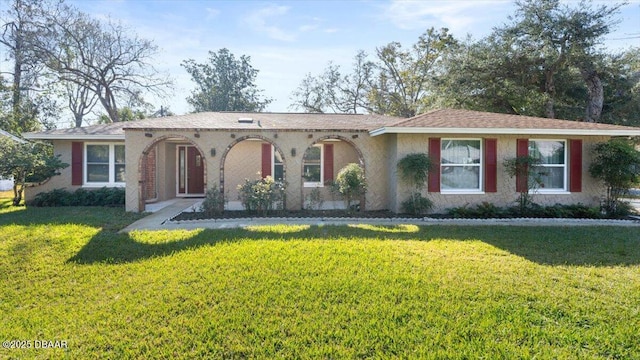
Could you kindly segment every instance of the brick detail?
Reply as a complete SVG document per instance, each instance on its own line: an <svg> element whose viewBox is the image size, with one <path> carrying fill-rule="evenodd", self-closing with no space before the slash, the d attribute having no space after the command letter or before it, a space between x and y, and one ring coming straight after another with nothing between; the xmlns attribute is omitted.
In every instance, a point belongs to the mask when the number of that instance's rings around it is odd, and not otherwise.
<svg viewBox="0 0 640 360"><path fill-rule="evenodd" d="M144 160L143 166L145 167L144 170L145 179L144 184L144 198L148 200L157 198L157 190L156 186L157 180L157 155L156 148L157 150L157 145L151 148L147 154Z"/></svg>

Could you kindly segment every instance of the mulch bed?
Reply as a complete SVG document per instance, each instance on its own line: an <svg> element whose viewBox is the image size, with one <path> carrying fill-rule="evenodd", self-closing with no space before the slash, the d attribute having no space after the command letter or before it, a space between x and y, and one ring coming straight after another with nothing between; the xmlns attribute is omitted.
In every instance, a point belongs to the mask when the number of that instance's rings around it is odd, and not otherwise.
<svg viewBox="0 0 640 360"><path fill-rule="evenodd" d="M387 210L371 211L356 211L348 212L344 210L303 210L293 211L289 210L283 211L273 211L266 215L242 210L240 211L224 211L221 215L213 216L208 216L203 212L183 212L170 219L172 221L208 220L269 218L350 218L375 219L421 219L424 217L408 214L398 214ZM423 216L433 219L482 219L478 218L456 217L448 214L430 214ZM503 216L501 217L495 217L492 219L523 218L533 219L548 218L537 216ZM627 216L616 220L638 220L637 217Z"/></svg>
<svg viewBox="0 0 640 360"><path fill-rule="evenodd" d="M359 218L368 219L391 218L411 218L422 217L406 214L397 214L387 210L373 211L363 211L347 212L344 210L302 210L298 211L274 211L266 215L259 214L254 212L242 211L224 211L221 215L215 216L208 216L202 212L183 212L171 219L174 221L211 219L232 219L255 218L272 218L276 217L295 218ZM435 217L432 213L429 217Z"/></svg>

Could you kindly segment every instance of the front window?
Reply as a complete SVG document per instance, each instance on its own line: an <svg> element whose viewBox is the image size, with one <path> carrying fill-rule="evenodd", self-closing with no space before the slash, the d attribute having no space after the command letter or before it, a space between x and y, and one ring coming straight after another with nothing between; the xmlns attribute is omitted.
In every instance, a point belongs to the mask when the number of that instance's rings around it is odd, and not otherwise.
<svg viewBox="0 0 640 360"><path fill-rule="evenodd" d="M303 169L304 187L318 187L322 186L322 145L315 145L308 148L305 152L303 159Z"/></svg>
<svg viewBox="0 0 640 360"><path fill-rule="evenodd" d="M116 144L87 144L85 150L85 184L90 185L105 186L119 184L124 184L125 180L125 149L124 145Z"/></svg>
<svg viewBox="0 0 640 360"><path fill-rule="evenodd" d="M272 172L274 180L279 181L283 181L284 179L284 164L282 158L282 157L278 151L272 146L273 160L273 167Z"/></svg>
<svg viewBox="0 0 640 360"><path fill-rule="evenodd" d="M540 160L540 171L533 175L539 186L537 186L539 191L566 191L566 143L562 140L530 140L528 149L530 156Z"/></svg>
<svg viewBox="0 0 640 360"><path fill-rule="evenodd" d="M480 139L443 139L441 143L441 187L442 191L481 191L482 167L482 143Z"/></svg>

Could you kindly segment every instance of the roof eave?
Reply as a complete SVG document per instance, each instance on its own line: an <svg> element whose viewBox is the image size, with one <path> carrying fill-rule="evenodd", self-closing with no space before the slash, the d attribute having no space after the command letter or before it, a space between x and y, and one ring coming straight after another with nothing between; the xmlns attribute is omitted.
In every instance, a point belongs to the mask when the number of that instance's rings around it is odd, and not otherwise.
<svg viewBox="0 0 640 360"><path fill-rule="evenodd" d="M442 128L420 127L383 127L370 131L370 136L375 136L392 133L399 134L495 134L518 135L563 135L576 136L580 135L595 136L640 136L640 129L636 130L617 129L613 130L574 129L545 129L527 128L523 129L517 128Z"/></svg>
<svg viewBox="0 0 640 360"><path fill-rule="evenodd" d="M109 134L111 135L103 134L53 134L31 133L25 133L23 135L25 139L34 140L120 140L125 141L125 134Z"/></svg>

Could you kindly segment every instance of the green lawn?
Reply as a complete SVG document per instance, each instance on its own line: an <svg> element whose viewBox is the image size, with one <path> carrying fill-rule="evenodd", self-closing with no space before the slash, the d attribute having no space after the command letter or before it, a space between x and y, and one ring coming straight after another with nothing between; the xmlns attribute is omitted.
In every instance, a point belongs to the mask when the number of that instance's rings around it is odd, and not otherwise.
<svg viewBox="0 0 640 360"><path fill-rule="evenodd" d="M139 232L126 235L115 232L138 217L116 208L15 209L4 206L0 212L0 340L67 341L67 349L0 349L0 358L182 358L574 358L640 359L640 229L608 227L543 228L529 227L396 226L318 227L294 226L263 227L244 230Z"/></svg>

